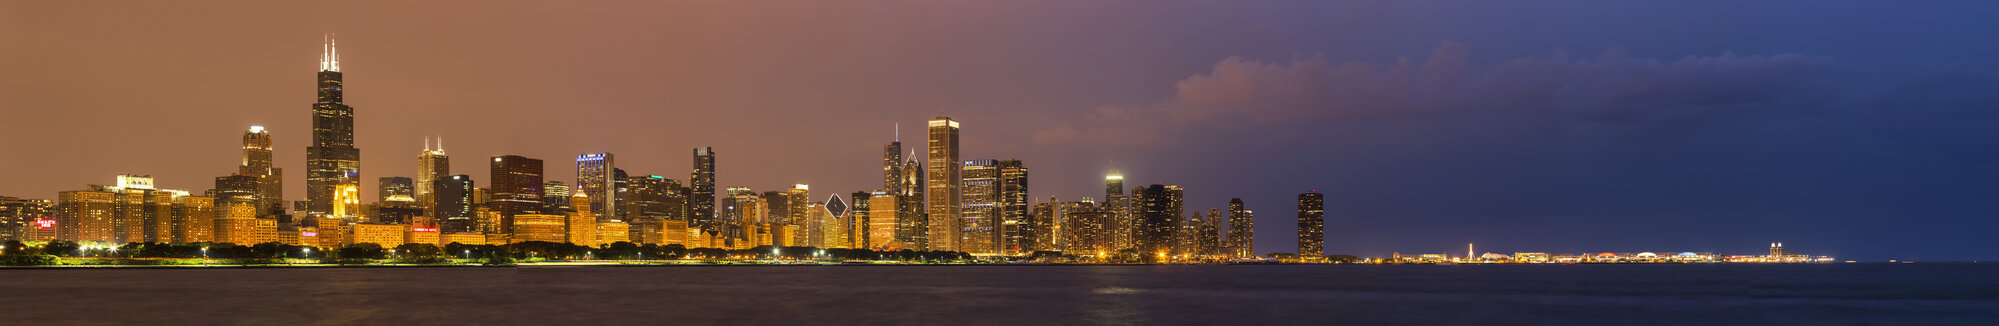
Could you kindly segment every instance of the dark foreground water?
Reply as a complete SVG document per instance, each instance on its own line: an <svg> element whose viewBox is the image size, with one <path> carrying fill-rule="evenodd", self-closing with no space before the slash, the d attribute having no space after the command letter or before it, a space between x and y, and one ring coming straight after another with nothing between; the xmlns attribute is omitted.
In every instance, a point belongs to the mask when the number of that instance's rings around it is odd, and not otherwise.
<svg viewBox="0 0 1999 326"><path fill-rule="evenodd" d="M282 269L80 269L0 270L0 296L5 298L0 324L250 324L470 325L735 324L770 325L864 324L929 325L1213 324L1408 325L1789 325L1902 324L1999 325L1999 264L1831 264L1823 265L1211 266L1039 266L605 267Z"/></svg>

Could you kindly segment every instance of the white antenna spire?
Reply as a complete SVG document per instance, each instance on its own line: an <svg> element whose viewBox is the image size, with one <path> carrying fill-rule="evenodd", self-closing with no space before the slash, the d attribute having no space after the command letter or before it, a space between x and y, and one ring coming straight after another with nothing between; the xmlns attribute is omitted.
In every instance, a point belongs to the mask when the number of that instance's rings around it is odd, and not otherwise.
<svg viewBox="0 0 1999 326"><path fill-rule="evenodd" d="M430 151L430 145L429 138L427 135L423 140L424 151L426 152Z"/></svg>
<svg viewBox="0 0 1999 326"><path fill-rule="evenodd" d="M899 143L899 122L895 124L895 141Z"/></svg>
<svg viewBox="0 0 1999 326"><path fill-rule="evenodd" d="M336 72L340 71L336 41L332 33L323 34L322 59L319 70L324 71Z"/></svg>

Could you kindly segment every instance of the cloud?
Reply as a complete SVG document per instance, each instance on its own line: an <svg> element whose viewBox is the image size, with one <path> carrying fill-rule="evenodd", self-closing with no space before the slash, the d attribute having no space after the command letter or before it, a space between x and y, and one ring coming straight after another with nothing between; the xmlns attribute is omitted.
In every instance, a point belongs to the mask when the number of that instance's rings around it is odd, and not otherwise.
<svg viewBox="0 0 1999 326"><path fill-rule="evenodd" d="M1831 58L1786 54L1763 56L1689 56L1669 61L1633 58L1622 48L1612 48L1594 59L1571 59L1565 54L1511 59L1480 67L1471 62L1470 50L1460 44L1444 40L1419 66L1404 58L1391 65L1365 62L1335 63L1318 54L1282 62L1261 62L1233 56L1215 64L1209 72L1188 77L1174 84L1174 95L1150 105L1099 107L1089 112L1085 123L1048 129L1036 135L1039 141L1093 140L1113 145L1146 145L1174 134L1166 131L1193 128L1256 128L1427 117L1492 115L1562 119L1627 124L1697 120L1757 111L1806 96L1797 90L1813 87L1812 82L1835 63Z"/></svg>

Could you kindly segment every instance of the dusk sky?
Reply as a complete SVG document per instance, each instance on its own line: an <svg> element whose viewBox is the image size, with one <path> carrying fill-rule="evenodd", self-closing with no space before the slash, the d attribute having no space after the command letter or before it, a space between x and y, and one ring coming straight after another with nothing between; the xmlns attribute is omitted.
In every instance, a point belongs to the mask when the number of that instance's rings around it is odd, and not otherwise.
<svg viewBox="0 0 1999 326"><path fill-rule="evenodd" d="M1115 167L1131 186L1158 183L1184 186L1189 211L1223 208L1236 196L1257 213L1257 252L1295 252L1295 196L1308 190L1326 193L1327 254L1462 253L1471 242L1482 252L1703 252L1758 255L1774 240L1802 253L1851 259L1994 260L1999 220L1999 46L1999 2L1776 1L1142 1L789 1L604 4L561 2L142 2L111 4L28 1L0 3L0 141L0 196L53 199L57 192L113 182L114 174L152 174L162 187L200 192L240 164L240 134L251 125L266 126L274 137L289 200L303 200L305 152L322 34L336 32L361 154L364 197L373 202L377 176L413 176L424 136L443 136L456 173L488 182L486 158L513 153L547 161L546 179L575 183L575 155L611 151L631 174L687 179L692 147L716 147L719 185L768 190L809 183L815 199L880 187L881 149L900 127L905 148L922 149L924 121L943 114L963 122L963 159L1020 158L1030 169L1033 200L1103 198L1103 175Z"/></svg>

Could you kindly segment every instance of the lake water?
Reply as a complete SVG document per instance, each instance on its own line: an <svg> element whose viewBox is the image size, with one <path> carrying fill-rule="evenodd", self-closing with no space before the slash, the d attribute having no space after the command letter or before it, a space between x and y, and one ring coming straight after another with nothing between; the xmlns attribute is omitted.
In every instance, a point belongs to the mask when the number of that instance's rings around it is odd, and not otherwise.
<svg viewBox="0 0 1999 326"><path fill-rule="evenodd" d="M8 298L0 324L280 324L465 325L522 324L734 324L767 325L866 324L928 325L1215 324L1401 325L1807 325L1886 324L1999 325L1999 264L1912 264L1734 265L1178 266L810 266L230 269L0 269L0 297Z"/></svg>

